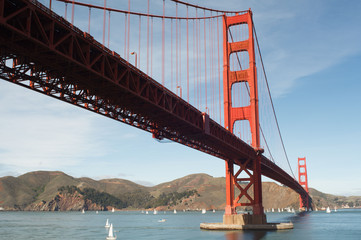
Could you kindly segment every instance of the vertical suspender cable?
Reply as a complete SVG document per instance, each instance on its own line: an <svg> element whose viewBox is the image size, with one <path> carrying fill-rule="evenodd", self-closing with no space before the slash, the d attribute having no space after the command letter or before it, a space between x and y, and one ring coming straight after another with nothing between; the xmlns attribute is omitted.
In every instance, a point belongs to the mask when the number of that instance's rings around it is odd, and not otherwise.
<svg viewBox="0 0 361 240"><path fill-rule="evenodd" d="M171 67L171 88L172 92L174 90L173 81L173 19L171 19L171 48L170 46L171 50L170 48L171 52L171 58L170 62L171 66L170 69Z"/></svg>
<svg viewBox="0 0 361 240"><path fill-rule="evenodd" d="M163 10L162 27L162 85L165 86L165 72L164 74L165 68L165 37L165 18L164 20L165 12L165 0L163 0Z"/></svg>
<svg viewBox="0 0 361 240"><path fill-rule="evenodd" d="M68 3L65 3L65 12L64 17L67 21L67 11Z"/></svg>
<svg viewBox="0 0 361 240"><path fill-rule="evenodd" d="M206 57L207 59L206 48L206 28L205 13L205 9L204 12L204 42L204 57L205 69L204 73L205 71L205 108L207 112L208 107L207 102L208 102L207 95L207 62Z"/></svg>
<svg viewBox="0 0 361 240"><path fill-rule="evenodd" d="M89 6L89 10L88 23L88 34L90 34L90 28L91 14L91 9Z"/></svg>
<svg viewBox="0 0 361 240"><path fill-rule="evenodd" d="M129 63L129 55L130 45L129 47L130 41L130 0L128 0L128 24L127 35L128 33L127 38L127 60Z"/></svg>
<svg viewBox="0 0 361 240"><path fill-rule="evenodd" d="M150 68L151 77L153 77L152 71L153 69L153 63L152 65L153 61L153 18L151 18L151 48L150 46L151 52L151 62L150 66L151 70Z"/></svg>
<svg viewBox="0 0 361 240"><path fill-rule="evenodd" d="M178 76L179 78L178 69L178 5L176 2L176 88L178 89L179 85Z"/></svg>
<svg viewBox="0 0 361 240"><path fill-rule="evenodd" d="M102 42L104 46L105 44L105 33L106 17L106 0L104 0L104 4L103 15L103 42Z"/></svg>
<svg viewBox="0 0 361 240"><path fill-rule="evenodd" d="M141 50L141 17L139 14L139 38L138 42L139 40L138 44L139 42L138 49L138 59L137 57L138 61L138 67L140 70L140 66Z"/></svg>
<svg viewBox="0 0 361 240"><path fill-rule="evenodd" d="M108 11L108 42L107 45L109 49L110 35L110 13L112 12Z"/></svg>
<svg viewBox="0 0 361 240"><path fill-rule="evenodd" d="M179 20L179 82L180 96L182 99L182 92L181 92L182 90L181 85L182 87L182 83L181 79L182 81L181 74L182 73L181 66L182 66L181 61L181 55L182 57L181 51L182 53L181 48L181 21L179 18L178 22Z"/></svg>
<svg viewBox="0 0 361 240"><path fill-rule="evenodd" d="M151 0L148 0L147 7L147 62L146 60L147 66L147 73L149 76L149 1Z"/></svg>
<svg viewBox="0 0 361 240"><path fill-rule="evenodd" d="M197 88L196 81L196 66L195 61L196 59L195 54L196 50L195 43L195 21L194 19L192 20L193 26L192 25L193 31L193 40L192 38L193 44L193 50L192 48L193 56L193 84L194 88L193 93L194 102L194 106L196 106L196 92Z"/></svg>
<svg viewBox="0 0 361 240"><path fill-rule="evenodd" d="M189 31L188 14L188 5L187 7L187 21L186 19L187 27L187 60L186 58L187 62L187 101L189 104Z"/></svg>
<svg viewBox="0 0 361 240"><path fill-rule="evenodd" d="M218 65L218 78L219 100L219 122L223 127L224 125L224 124L222 125L221 118L222 112L221 108L222 110L221 92L221 84L220 67L220 50L219 43L220 45L219 38L219 17L217 17L217 43Z"/></svg>
<svg viewBox="0 0 361 240"><path fill-rule="evenodd" d="M71 24L74 25L74 0L72 0L72 11Z"/></svg>
<svg viewBox="0 0 361 240"><path fill-rule="evenodd" d="M126 53L127 45L127 13L125 13L125 19L124 24L125 22L124 29L124 59L126 59L126 55L127 51Z"/></svg>

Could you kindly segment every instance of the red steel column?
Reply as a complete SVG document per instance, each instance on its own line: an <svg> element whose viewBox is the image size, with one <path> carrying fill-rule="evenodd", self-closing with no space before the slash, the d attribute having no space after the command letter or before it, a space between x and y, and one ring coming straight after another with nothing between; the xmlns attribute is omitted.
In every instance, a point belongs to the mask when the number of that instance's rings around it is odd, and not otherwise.
<svg viewBox="0 0 361 240"><path fill-rule="evenodd" d="M306 159L305 157L303 158L298 158L298 179L299 183L306 191L308 194L308 181L306 163ZM305 208L307 211L309 208L309 203L308 196L303 202L301 195L300 198L300 208Z"/></svg>
<svg viewBox="0 0 361 240"><path fill-rule="evenodd" d="M223 15L223 50L224 54L223 58L224 62L223 69L224 112L225 128L233 133L233 127L235 122L241 120L246 120L249 122L252 136L252 146L257 153L256 159L250 159L253 161L252 168L253 173L246 172L249 176L249 185L253 185L254 195L252 200L246 190L242 188L240 184L236 183L242 178L237 178L240 172L245 170L243 165L235 176L233 170L233 166L235 159L229 159L226 163L226 175L227 199L226 214L236 214L235 208L238 206L252 206L254 215L263 215L261 176L261 169L260 165L262 149L260 147L259 113L257 79L257 74L255 59L254 40L252 14L250 10L246 13L241 15L229 16ZM250 98L249 106L239 107L232 107L232 85L240 82L244 82L248 83ZM230 54L244 51L248 52L249 58L249 68L236 71L230 71ZM248 39L236 42L234 41L229 42L228 34L229 36L230 26L248 24ZM241 190L241 194L235 200L234 191L234 184ZM244 196L250 201L238 203Z"/></svg>

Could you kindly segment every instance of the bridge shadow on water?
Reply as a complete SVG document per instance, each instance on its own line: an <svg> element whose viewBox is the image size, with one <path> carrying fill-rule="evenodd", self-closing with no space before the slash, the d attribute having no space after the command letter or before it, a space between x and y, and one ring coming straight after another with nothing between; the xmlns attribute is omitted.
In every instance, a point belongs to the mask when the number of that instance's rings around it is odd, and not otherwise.
<svg viewBox="0 0 361 240"><path fill-rule="evenodd" d="M235 232L230 232L225 234L225 239L228 240L258 240L262 239L267 235L267 231L233 231Z"/></svg>

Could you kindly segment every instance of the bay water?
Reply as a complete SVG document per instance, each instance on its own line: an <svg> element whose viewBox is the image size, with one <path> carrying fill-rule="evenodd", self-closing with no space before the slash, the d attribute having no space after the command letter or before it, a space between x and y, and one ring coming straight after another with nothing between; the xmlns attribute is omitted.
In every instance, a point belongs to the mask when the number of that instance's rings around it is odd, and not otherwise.
<svg viewBox="0 0 361 240"><path fill-rule="evenodd" d="M179 212L175 215L173 211L159 212L155 216L152 211L147 214L136 211L99 212L99 213L89 211L84 213L78 212L14 212L0 211L0 239L35 239L39 240L52 239L88 239L105 240L107 235L107 229L104 227L107 219L113 224L115 234L118 240L125 239L146 239L150 240L163 239L209 239L226 240L289 239L325 239L361 239L361 209L342 209L328 214L323 211L303 213L294 213L281 212L267 213L267 222L293 222L295 228L291 230L267 231L206 231L199 228L201 222L222 222L223 211L209 212L205 214L198 212Z"/></svg>

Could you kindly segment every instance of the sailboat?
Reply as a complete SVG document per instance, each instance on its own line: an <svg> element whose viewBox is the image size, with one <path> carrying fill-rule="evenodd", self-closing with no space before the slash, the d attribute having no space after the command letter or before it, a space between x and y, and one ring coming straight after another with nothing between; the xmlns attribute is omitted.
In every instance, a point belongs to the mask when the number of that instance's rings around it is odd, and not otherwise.
<svg viewBox="0 0 361 240"><path fill-rule="evenodd" d="M155 216L158 212L155 208L153 213Z"/></svg>
<svg viewBox="0 0 361 240"><path fill-rule="evenodd" d="M278 212L281 212L280 209L281 208L278 208Z"/></svg>
<svg viewBox="0 0 361 240"><path fill-rule="evenodd" d="M215 209L213 209L213 213L215 213Z"/></svg>
<svg viewBox="0 0 361 240"><path fill-rule="evenodd" d="M109 220L108 218L106 221L105 228L109 228L110 227Z"/></svg>
<svg viewBox="0 0 361 240"><path fill-rule="evenodd" d="M148 211L146 211L146 214L148 214Z"/></svg>
<svg viewBox="0 0 361 240"><path fill-rule="evenodd" d="M113 207L111 211L112 212L113 212L114 214L115 210Z"/></svg>
<svg viewBox="0 0 361 240"><path fill-rule="evenodd" d="M108 237L107 235L106 240L116 240L116 236L114 236L113 230L113 226L111 223L109 230Z"/></svg>
<svg viewBox="0 0 361 240"><path fill-rule="evenodd" d="M202 209L202 214L205 214L206 213L206 209Z"/></svg>
<svg viewBox="0 0 361 240"><path fill-rule="evenodd" d="M177 212L175 208L173 212L175 213L173 214L177 214Z"/></svg>
<svg viewBox="0 0 361 240"><path fill-rule="evenodd" d="M329 207L327 207L326 212L327 213L331 213L331 211Z"/></svg>
<svg viewBox="0 0 361 240"><path fill-rule="evenodd" d="M82 208L82 214L86 213L85 212L84 208L83 210Z"/></svg>
<svg viewBox="0 0 361 240"><path fill-rule="evenodd" d="M337 208L335 207L334 206L334 211L337 212Z"/></svg>

